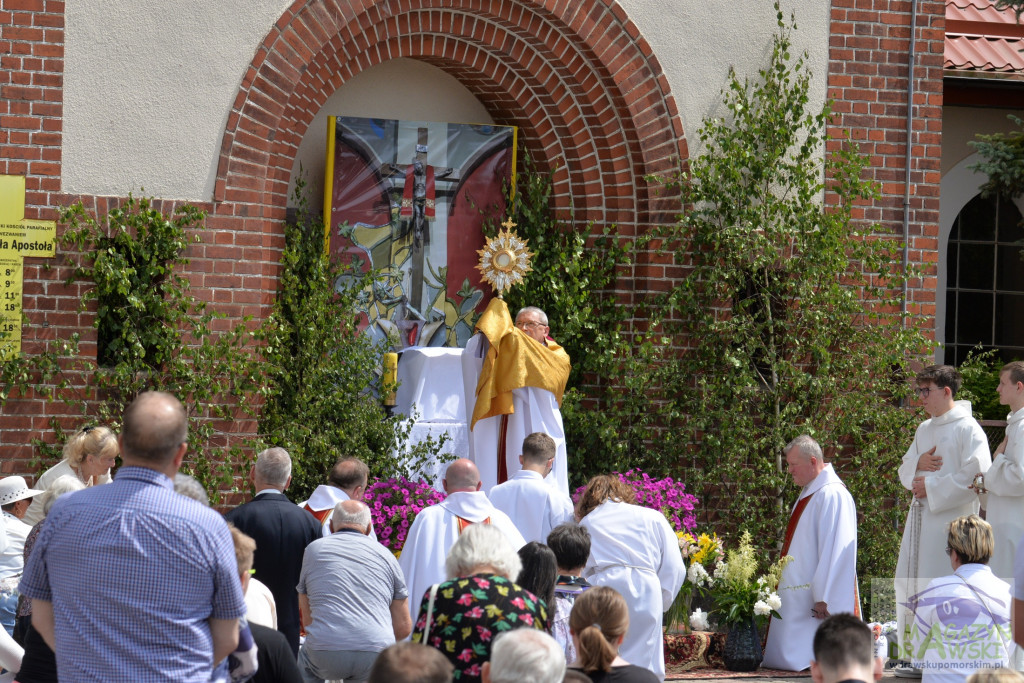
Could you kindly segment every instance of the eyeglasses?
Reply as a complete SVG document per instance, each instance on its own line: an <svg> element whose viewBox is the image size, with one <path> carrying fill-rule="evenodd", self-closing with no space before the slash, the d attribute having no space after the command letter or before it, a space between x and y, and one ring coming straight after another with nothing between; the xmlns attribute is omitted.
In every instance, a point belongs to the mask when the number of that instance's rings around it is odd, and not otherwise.
<svg viewBox="0 0 1024 683"><path fill-rule="evenodd" d="M931 391L935 390L937 391L941 391L941 388L937 387L919 387L914 390L918 397L924 398L929 395Z"/></svg>
<svg viewBox="0 0 1024 683"><path fill-rule="evenodd" d="M945 552L947 555L948 556L952 554L953 550L951 547L947 545L945 548Z"/></svg>
<svg viewBox="0 0 1024 683"><path fill-rule="evenodd" d="M546 327L546 324L534 321L516 321L515 326L521 329L527 330L536 327Z"/></svg>

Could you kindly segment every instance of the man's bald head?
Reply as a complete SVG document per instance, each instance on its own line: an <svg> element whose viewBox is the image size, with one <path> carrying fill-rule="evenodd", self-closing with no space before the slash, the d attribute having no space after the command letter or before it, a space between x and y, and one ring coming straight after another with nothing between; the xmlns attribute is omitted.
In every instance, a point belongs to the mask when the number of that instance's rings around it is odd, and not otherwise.
<svg viewBox="0 0 1024 683"><path fill-rule="evenodd" d="M354 500L346 500L338 503L335 507L332 517L331 531L338 531L342 529L355 529L364 534L368 533L371 522L371 514L369 508L362 502Z"/></svg>
<svg viewBox="0 0 1024 683"><path fill-rule="evenodd" d="M479 472L476 466L471 460L465 459L457 459L449 465L445 473L444 484L445 492L450 493L464 491L475 491L479 490L481 484Z"/></svg>
<svg viewBox="0 0 1024 683"><path fill-rule="evenodd" d="M142 393L129 405L124 414L122 431L120 436L122 457L127 461L137 460L137 464L146 464L163 467L172 461L183 444L187 443L187 418L180 402L173 395L163 392L152 391Z"/></svg>

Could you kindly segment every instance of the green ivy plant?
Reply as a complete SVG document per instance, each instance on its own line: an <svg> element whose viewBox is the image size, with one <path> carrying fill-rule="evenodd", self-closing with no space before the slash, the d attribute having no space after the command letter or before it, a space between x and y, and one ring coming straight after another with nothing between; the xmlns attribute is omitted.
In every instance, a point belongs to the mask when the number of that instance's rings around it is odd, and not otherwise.
<svg viewBox="0 0 1024 683"><path fill-rule="evenodd" d="M84 284L80 310L96 306L97 360L78 358L85 370L86 396L70 391L58 392L57 398L80 409L91 421L118 427L125 407L143 390L165 390L180 399L190 419L188 468L211 492L216 502L220 488L231 485L236 468L216 426L233 421L235 409L247 405L243 398L248 387L236 380L250 360L246 348L248 337L244 322L227 332L214 332L213 320L224 317L191 294L188 281L179 273L190 262L185 254L189 244L195 242L206 214L192 205L181 205L169 216L154 208L152 199L130 196L104 216L93 216L80 201L60 211L60 220L67 226L60 239L71 271L64 284ZM53 425L60 438L60 424Z"/></svg>
<svg viewBox="0 0 1024 683"><path fill-rule="evenodd" d="M357 303L373 280L374 272L363 272L361 261L334 259L326 252L323 222L305 211L304 182L299 182L296 192L299 220L284 226L286 245L281 257L278 290L272 313L254 334L262 344L260 361L250 368L250 383L260 388L259 441L252 449L277 445L289 451L294 462L290 494L297 499L305 498L325 480L330 469L340 457L356 456L368 464L374 478L399 474L415 477L429 460L437 458L444 441L429 439L413 446L408 443L412 422L387 415L378 397L396 387L382 385L383 354L390 349L376 344L361 331ZM395 451L405 453L402 461L394 457Z"/></svg>
<svg viewBox="0 0 1024 683"><path fill-rule="evenodd" d="M658 304L665 334L688 345L677 362L662 364L663 414L668 424L661 451L684 466L683 479L724 529L747 530L767 548L780 540L797 490L785 472L781 448L801 432L813 435L836 460L838 474L850 489L860 509L859 573L866 597L871 577L892 577L899 543L894 502L905 499L895 473L912 432L914 416L899 405L908 392L908 362L929 348L914 320L899 315L901 285L913 272L901 272L900 241L890 228L854 219L859 207L877 198L877 187L861 178L868 162L850 143L829 140L830 106L815 110L810 105L810 75L803 56L792 57L791 31L776 3L779 26L768 63L751 82L731 73L723 97L726 115L706 120L699 132L701 152L675 182L686 210L678 222L662 231L677 263L690 271Z"/></svg>

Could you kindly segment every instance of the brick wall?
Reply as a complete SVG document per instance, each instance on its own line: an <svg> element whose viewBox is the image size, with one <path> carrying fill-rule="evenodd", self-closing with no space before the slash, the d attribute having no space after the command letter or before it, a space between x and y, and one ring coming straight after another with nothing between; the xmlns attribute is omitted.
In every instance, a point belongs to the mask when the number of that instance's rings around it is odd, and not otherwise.
<svg viewBox="0 0 1024 683"><path fill-rule="evenodd" d="M203 242L192 249L190 278L197 293L233 317L266 315L275 288L289 176L300 141L326 98L354 74L390 58L407 57L428 61L456 77L489 108L496 122L520 125L521 140L542 169L558 168L554 200L559 211L601 224L616 223L625 236L672 217L676 206L649 191L644 174L670 172L687 153L682 128L667 82L650 47L618 6L605 0L523 3L506 0L471 0L453 5L441 0L401 0L377 6L373 2L316 0L292 4L265 38L244 78L227 120L212 203ZM29 175L31 217L54 218L54 207L76 199L60 194L60 99L63 5L49 0L1 0L0 41L4 61L3 114L19 114L16 123L28 132L0 140L1 172ZM85 354L96 354L91 313L77 313L79 290L60 285L68 269L45 270L41 259L26 260L25 309L29 319L24 348L29 352L45 339L83 333ZM4 472L29 472L30 437L48 437L48 418L57 413L70 429L77 423L66 409L31 398L8 402L0 419L0 448L4 448ZM118 198L86 198L86 204L104 213ZM665 273L655 267L634 276L659 280ZM35 130L54 134L51 139L30 137ZM625 290L646 284L626 281ZM29 61L28 54L50 59Z"/></svg>
<svg viewBox="0 0 1024 683"><path fill-rule="evenodd" d="M60 202L60 181L64 23L64 2L56 0L0 0L0 174L26 176L26 218L55 219L53 207ZM33 340L81 329L89 322L76 313L78 290L60 285L62 271L46 271L44 265L53 259L25 258L23 307L34 323L23 330L24 348L32 348ZM32 456L28 442L47 428L47 415L60 409L37 400L8 402L0 416L0 474L25 471L24 460Z"/></svg>
<svg viewBox="0 0 1024 683"><path fill-rule="evenodd" d="M908 65L913 4L908 0L832 0L828 88L836 116L830 132L834 137L846 132L870 159L869 175L881 188L882 199L863 209L863 220L878 223L902 235L905 178ZM941 151L942 76L945 2L933 0L918 0L911 154L909 221L909 262L926 265L925 276L909 283L908 310L934 338L935 301Z"/></svg>
<svg viewBox="0 0 1024 683"><path fill-rule="evenodd" d="M264 39L242 81L226 123L210 213L201 244L192 249L190 277L196 292L232 317L265 315L274 293L291 168L301 140L321 106L340 85L367 68L394 57L420 58L452 74L486 105L497 123L520 125L520 139L542 169L557 168L554 199L557 210L600 225L614 223L628 237L673 218L677 205L653 193L643 176L671 172L687 154L686 135L656 55L620 7L609 0L547 0L526 3L509 0L397 0L378 4L365 0L311 0L292 4ZM893 0L837 0L832 3L829 91L837 101L836 129L847 129L873 159L872 174L883 186L883 201L865 209L865 218L891 223L901 220L905 84L910 4ZM61 194L60 161L63 3L55 0L0 0L0 173L28 176L28 217L53 219L55 207L75 199ZM913 260L934 261L938 205L943 5L921 1L911 227ZM30 351L44 340L81 332L86 355L96 353L91 313L78 313L79 288L61 284L68 271L57 260L25 259L25 349ZM49 438L48 417L58 415L72 428L77 423L65 408L32 398L8 402L0 416L0 446L3 473L30 471L31 437ZM621 295L627 304L645 292L662 288L682 271L661 259L652 258L623 272ZM914 284L913 302L920 313L931 314L933 276ZM104 213L117 198L86 197L87 204ZM233 426L234 436L244 436L252 424Z"/></svg>

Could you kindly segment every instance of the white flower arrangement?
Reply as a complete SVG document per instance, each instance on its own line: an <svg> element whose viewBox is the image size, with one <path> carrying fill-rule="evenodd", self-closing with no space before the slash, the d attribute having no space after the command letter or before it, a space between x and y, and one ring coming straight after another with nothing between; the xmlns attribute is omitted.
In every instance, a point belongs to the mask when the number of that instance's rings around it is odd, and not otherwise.
<svg viewBox="0 0 1024 683"><path fill-rule="evenodd" d="M766 602L762 600L759 600L754 603L753 610L755 616L765 616L770 615L772 610Z"/></svg>
<svg viewBox="0 0 1024 683"><path fill-rule="evenodd" d="M700 587L709 586L713 585L713 581L702 564L693 561L687 570L687 579L694 585Z"/></svg>
<svg viewBox="0 0 1024 683"><path fill-rule="evenodd" d="M709 629L708 613L697 607L689 617L689 622L692 629L698 631L705 631Z"/></svg>
<svg viewBox="0 0 1024 683"><path fill-rule="evenodd" d="M726 575L727 569L727 563L724 561L719 562L714 571L714 579L722 579Z"/></svg>

